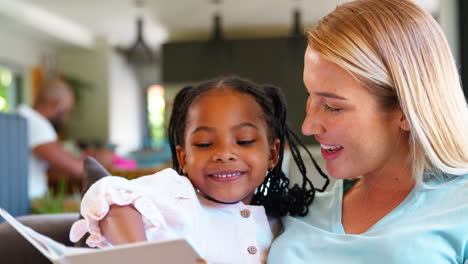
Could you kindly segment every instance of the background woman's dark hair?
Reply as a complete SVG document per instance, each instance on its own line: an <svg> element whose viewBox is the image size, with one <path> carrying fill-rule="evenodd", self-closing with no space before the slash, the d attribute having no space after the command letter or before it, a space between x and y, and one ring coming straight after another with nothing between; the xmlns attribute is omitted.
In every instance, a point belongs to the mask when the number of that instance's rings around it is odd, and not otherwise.
<svg viewBox="0 0 468 264"><path fill-rule="evenodd" d="M168 129L168 133L173 163L173 167L179 174L183 174L176 153L176 145L184 146L184 137L187 114L189 108L198 97L207 91L214 89L224 89L229 88L252 96L262 109L267 125L270 141L277 138L280 140L279 159L275 167L269 171L263 183L257 188L251 204L264 206L267 214L275 216L283 216L287 214L303 216L308 213L308 208L315 196L315 191L323 191L327 186L329 181L327 176L323 173L311 154L287 124L287 105L283 94L280 89L267 85L258 85L250 81L234 76L229 76L205 81L196 86L184 87L176 96L173 103L174 107L171 116ZM289 188L289 180L282 171L282 165L285 143L289 144L291 154L303 177L301 186L296 184ZM297 146L298 144L305 149L319 173L327 180L323 188L317 190L307 176L307 171Z"/></svg>

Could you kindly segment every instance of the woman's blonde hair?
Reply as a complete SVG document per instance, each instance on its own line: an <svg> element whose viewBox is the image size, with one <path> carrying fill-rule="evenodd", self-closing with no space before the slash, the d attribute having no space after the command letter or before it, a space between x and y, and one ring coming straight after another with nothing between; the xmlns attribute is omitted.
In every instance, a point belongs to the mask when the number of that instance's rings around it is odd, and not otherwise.
<svg viewBox="0 0 468 264"><path fill-rule="evenodd" d="M425 11L410 0L356 0L339 6L332 12L323 18L315 28L308 32L309 45L312 49L349 72L375 96L384 110L401 108L410 126L410 146L412 153L413 174L418 183L424 183L423 175L428 172L432 175L460 175L468 173L468 107L461 86L456 66L447 41L437 22Z"/></svg>

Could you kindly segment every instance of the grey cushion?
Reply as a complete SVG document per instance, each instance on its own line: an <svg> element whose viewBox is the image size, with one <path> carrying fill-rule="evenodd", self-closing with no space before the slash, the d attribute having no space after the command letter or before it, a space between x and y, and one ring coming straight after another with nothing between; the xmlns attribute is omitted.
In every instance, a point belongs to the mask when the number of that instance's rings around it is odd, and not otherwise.
<svg viewBox="0 0 468 264"><path fill-rule="evenodd" d="M20 264L35 263L33 264L51 263L43 255L22 236L7 222L2 222L0 225L0 255L3 263ZM40 233L68 246L74 246L69 240L69 231L71 226L78 218L78 213L66 213L64 214L56 214L34 215L23 216L17 218L20 222Z"/></svg>
<svg viewBox="0 0 468 264"><path fill-rule="evenodd" d="M33 264L51 263L45 257L10 225L5 221L0 224L0 254L1 264L6 259L5 263L18 264L35 263ZM55 214L33 215L23 216L17 218L20 222L36 231L53 239L67 246L87 246L84 242L86 237L81 240L75 245L69 240L69 232L72 224L80 218L79 213L66 213L64 214ZM92 184L103 177L110 175L97 161L89 156L84 162L84 167L85 171L83 179L83 195Z"/></svg>

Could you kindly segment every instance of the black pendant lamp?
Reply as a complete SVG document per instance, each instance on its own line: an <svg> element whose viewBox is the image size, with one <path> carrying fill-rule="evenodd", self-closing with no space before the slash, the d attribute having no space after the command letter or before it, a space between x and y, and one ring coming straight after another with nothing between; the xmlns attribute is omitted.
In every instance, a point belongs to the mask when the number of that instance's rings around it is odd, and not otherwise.
<svg viewBox="0 0 468 264"><path fill-rule="evenodd" d="M127 48L118 47L117 50L123 53L126 57L129 62L133 64L150 64L156 61L155 55L154 53L144 39L143 32L144 22L141 14L136 17L136 28L137 34L135 42L131 46ZM143 1L136 1L137 8L142 9Z"/></svg>

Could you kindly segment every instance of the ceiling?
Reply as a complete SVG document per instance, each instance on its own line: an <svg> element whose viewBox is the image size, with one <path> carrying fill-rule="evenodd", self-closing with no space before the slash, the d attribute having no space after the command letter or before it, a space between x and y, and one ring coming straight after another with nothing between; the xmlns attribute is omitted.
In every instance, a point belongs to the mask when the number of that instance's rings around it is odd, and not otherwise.
<svg viewBox="0 0 468 264"><path fill-rule="evenodd" d="M321 17L346 0L219 0L217 4L210 0L147 0L143 2L141 7L137 9L135 0L103 0L99 1L91 0L70 1L62 0L8 0L23 4L18 9L33 7L44 15L48 14L56 18L60 18L62 22L52 22L53 26L69 24L67 29L62 29L65 34L77 29L77 33L70 34L69 39L85 33L92 37L100 35L106 36L113 44L125 45L133 42L136 34L135 18L141 13L145 22L144 32L146 41L153 45L172 39L184 39L205 38L210 34L213 23L212 18L215 12L221 13L223 28L226 36L271 35L284 34L290 31L293 18L293 10L297 8L301 10L303 25L310 25L314 23ZM19 12L18 11L0 11L0 21L2 21L2 15L12 21L37 27L41 23L26 21L26 15L18 14L12 16L9 12ZM433 12L437 12L439 0L414 0ZM50 29L47 34L55 34Z"/></svg>

